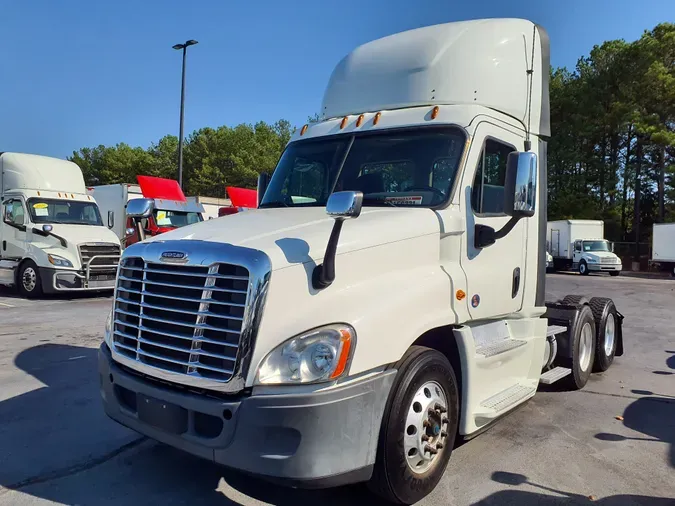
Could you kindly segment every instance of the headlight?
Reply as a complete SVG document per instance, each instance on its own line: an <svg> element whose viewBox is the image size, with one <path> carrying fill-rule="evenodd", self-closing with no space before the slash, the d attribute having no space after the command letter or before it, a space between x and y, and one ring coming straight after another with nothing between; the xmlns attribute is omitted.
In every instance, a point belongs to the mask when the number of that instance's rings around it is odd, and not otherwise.
<svg viewBox="0 0 675 506"><path fill-rule="evenodd" d="M107 345L111 348L112 348L112 310L111 310L108 315L105 323L104 336L104 340Z"/></svg>
<svg viewBox="0 0 675 506"><path fill-rule="evenodd" d="M598 259L594 258L588 258L587 261L589 263L597 263L598 261Z"/></svg>
<svg viewBox="0 0 675 506"><path fill-rule="evenodd" d="M73 267L73 264L68 260L60 256L49 254L48 255L48 259L50 263L56 266L63 267Z"/></svg>
<svg viewBox="0 0 675 506"><path fill-rule="evenodd" d="M356 343L356 335L354 330L351 326L344 324L336 324L315 329L295 337L283 343L267 355L259 366L255 383L268 385L275 384L313 383L337 379L347 371L348 363Z"/></svg>

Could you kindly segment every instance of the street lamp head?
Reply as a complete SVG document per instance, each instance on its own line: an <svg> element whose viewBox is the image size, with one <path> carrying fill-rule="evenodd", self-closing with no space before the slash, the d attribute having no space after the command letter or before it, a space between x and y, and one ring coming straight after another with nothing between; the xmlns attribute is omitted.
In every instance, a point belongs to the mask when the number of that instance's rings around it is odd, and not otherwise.
<svg viewBox="0 0 675 506"><path fill-rule="evenodd" d="M186 41L184 45L187 47L193 45L198 44L198 41L192 39L187 41Z"/></svg>
<svg viewBox="0 0 675 506"><path fill-rule="evenodd" d="M173 49L178 50L184 49L185 45L181 44L176 44L172 46Z"/></svg>

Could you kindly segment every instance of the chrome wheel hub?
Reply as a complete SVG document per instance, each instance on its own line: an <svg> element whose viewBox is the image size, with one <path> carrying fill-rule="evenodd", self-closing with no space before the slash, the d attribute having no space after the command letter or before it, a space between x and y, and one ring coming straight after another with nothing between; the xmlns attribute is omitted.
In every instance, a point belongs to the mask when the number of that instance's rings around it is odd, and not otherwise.
<svg viewBox="0 0 675 506"><path fill-rule="evenodd" d="M606 322L605 327L605 331L604 350L606 355L610 356L614 350L615 336L615 319L613 314L609 312Z"/></svg>
<svg viewBox="0 0 675 506"><path fill-rule="evenodd" d="M433 380L423 384L416 392L409 407L405 425L404 446L408 466L413 473L418 474L425 473L434 463L437 459L438 455L444 448L448 438L447 397L441 386Z"/></svg>
<svg viewBox="0 0 675 506"><path fill-rule="evenodd" d="M590 365L593 341L593 332L590 323L585 323L581 331L580 341L579 346L580 346L579 363L582 371L587 371Z"/></svg>
<svg viewBox="0 0 675 506"><path fill-rule="evenodd" d="M37 281L37 275L35 271L32 267L27 267L24 271L22 278L22 285L26 291L31 292L35 289Z"/></svg>

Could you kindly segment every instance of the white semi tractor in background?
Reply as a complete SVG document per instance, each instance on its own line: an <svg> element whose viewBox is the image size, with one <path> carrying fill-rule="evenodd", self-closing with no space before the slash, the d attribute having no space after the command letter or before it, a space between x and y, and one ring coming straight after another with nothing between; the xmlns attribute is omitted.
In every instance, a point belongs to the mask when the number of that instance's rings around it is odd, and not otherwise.
<svg viewBox="0 0 675 506"><path fill-rule="evenodd" d="M574 270L586 276L591 272L606 272L613 276L618 276L622 269L622 261L613 251L613 245L604 238L604 222L600 220L559 220L547 222L547 238L548 250L552 257L554 270Z"/></svg>
<svg viewBox="0 0 675 506"><path fill-rule="evenodd" d="M0 224L0 284L15 285L24 297L37 297L45 293L113 289L120 255L120 240L110 229L114 225L112 216L102 217L94 198L88 195L81 170L77 165L69 161L36 155L4 152L0 154L0 200L2 207L2 220Z"/></svg>
<svg viewBox="0 0 675 506"><path fill-rule="evenodd" d="M443 24L397 34L360 46L337 65L325 90L321 121L304 126L292 136L270 180L259 179L259 208L229 216L225 223L213 219L154 237L125 249L119 270L113 305L99 353L101 393L106 413L114 420L152 438L223 465L295 486L330 486L363 480L388 501L411 505L432 491L444 472L457 437L472 437L536 394L539 382L566 381L571 388L583 388L593 370L605 370L623 350L622 318L610 299L571 295L556 303L545 303L546 180L546 140L549 134L549 40L544 29L526 20L496 19ZM138 220L152 214L152 200L131 201L126 212Z"/></svg>
<svg viewBox="0 0 675 506"><path fill-rule="evenodd" d="M675 223L662 223L653 225L652 248L652 257L651 262L657 265L661 269L670 272L671 276L675 277Z"/></svg>

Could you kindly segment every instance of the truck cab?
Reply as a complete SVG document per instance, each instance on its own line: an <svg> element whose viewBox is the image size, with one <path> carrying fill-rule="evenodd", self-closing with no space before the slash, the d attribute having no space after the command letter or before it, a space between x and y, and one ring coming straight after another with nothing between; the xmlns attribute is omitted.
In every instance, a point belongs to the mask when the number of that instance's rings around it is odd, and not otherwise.
<svg viewBox="0 0 675 506"><path fill-rule="evenodd" d="M0 224L0 283L17 286L21 294L28 297L38 297L44 293L112 289L115 282L115 274L120 256L120 241L104 223L95 199L87 195L82 174L78 166L71 162L42 156L17 153L0 153L2 220Z"/></svg>
<svg viewBox="0 0 675 506"><path fill-rule="evenodd" d="M584 299L545 303L546 179L546 138L550 135L548 102L549 44L545 30L526 20L495 19L450 23L395 34L359 47L337 64L324 95L321 121L298 128L284 151L268 184L260 178L258 208L228 216L226 225L215 219L169 232L127 248L120 266L115 298L99 354L101 393L106 413L115 420L150 437L227 466L294 486L323 487L365 481L378 495L398 504L413 504L434 489L447 466L457 435L474 436L536 394L538 383L565 380L574 388L582 388L598 360L608 368L620 348L621 320L610 302L595 301L612 322L610 356L595 359L595 346L607 334ZM129 203L128 215L141 219L153 213L151 201Z"/></svg>

